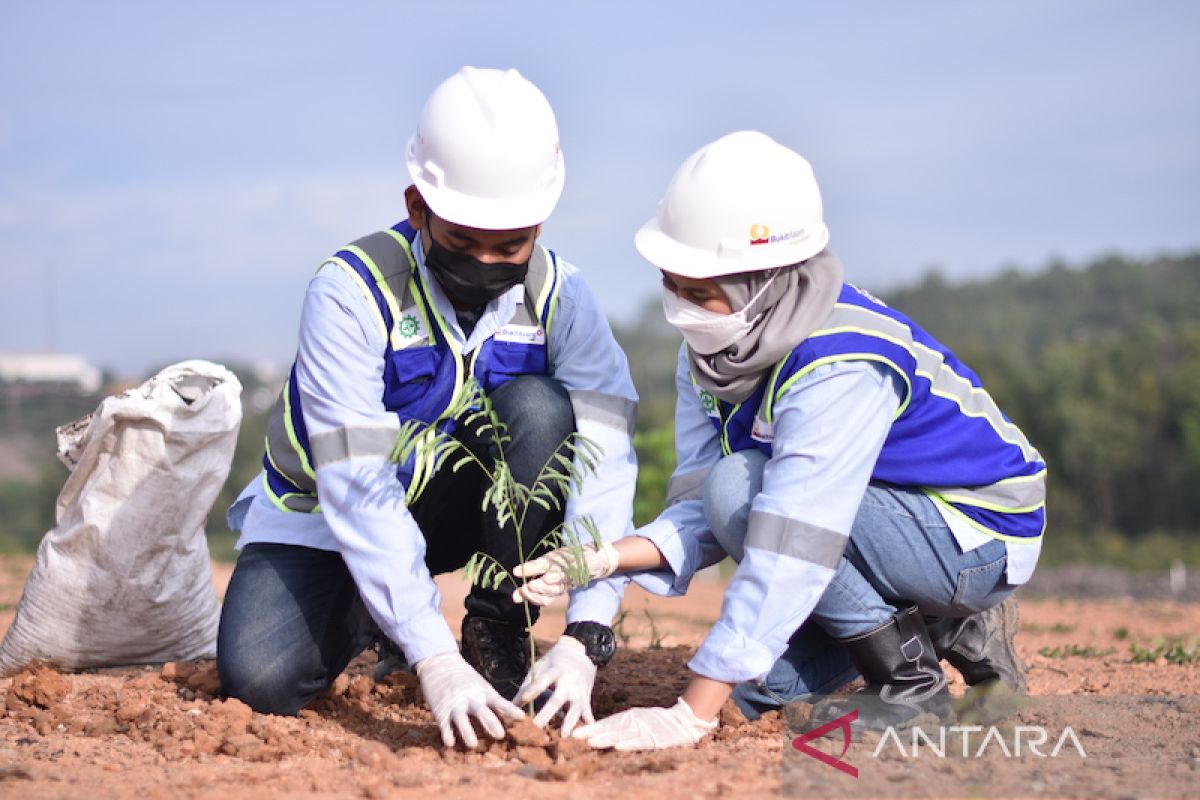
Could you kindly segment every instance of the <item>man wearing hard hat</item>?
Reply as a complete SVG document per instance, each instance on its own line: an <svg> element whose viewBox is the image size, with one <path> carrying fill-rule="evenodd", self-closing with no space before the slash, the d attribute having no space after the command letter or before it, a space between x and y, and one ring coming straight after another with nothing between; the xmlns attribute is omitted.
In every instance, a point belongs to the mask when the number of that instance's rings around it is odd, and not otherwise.
<svg viewBox="0 0 1200 800"><path fill-rule="evenodd" d="M665 316L686 339L677 366L676 469L669 486L668 509L633 536L590 550L586 560L595 580L626 570L646 589L667 595L685 592L695 572L728 556L738 562L718 620L690 663L692 681L672 708L633 708L574 731L598 748L649 749L693 743L715 728L719 708L731 696L747 715L832 692L860 674L867 686L854 695L820 702L814 720L852 719L855 730L909 726L927 713L945 720L952 714L941 658L958 668L978 699L999 688L1025 689L1024 668L1012 645L1018 617L1012 592L1035 570L1045 524L1045 463L1021 431L1000 411L975 374L913 321L847 282L829 244L818 186L805 159L759 132L730 133L695 153L677 170L654 217L636 235L637 249L661 274ZM536 602L547 602L578 579L562 568L566 554L556 551L517 568L518 575L538 577L515 590Z"/></svg>
<svg viewBox="0 0 1200 800"><path fill-rule="evenodd" d="M503 454L516 480L529 485L574 430L604 450L597 467L564 501L567 520L589 514L607 538L630 532L636 466L630 442L637 400L624 355L579 271L539 244L538 237L563 188L564 168L555 116L543 93L517 72L466 67L439 85L428 100L407 150L406 220L348 245L322 264L305 295L296 360L270 419L263 473L229 510L241 552L226 595L217 644L222 691L260 711L293 715L329 685L374 638L396 644L415 671L447 745L477 742L471 718L493 737L504 735L498 715L523 716L511 700L526 701L549 687L554 692L538 719L563 711L565 729L592 718L590 699L596 668L613 655L612 621L625 583L619 578L592 586L572 596L565 635L537 663L538 686L530 686L527 621L509 586L471 588L459 646L439 610L439 594L430 575L460 568L479 550L511 569L519 559L514 529L482 509L482 472L411 457L397 465L390 460L401 424L411 419L450 432L474 451L493 456L486 442L447 412L460 407L471 378L485 391L508 430ZM532 504L522 526L527 548L564 520L563 506Z"/></svg>

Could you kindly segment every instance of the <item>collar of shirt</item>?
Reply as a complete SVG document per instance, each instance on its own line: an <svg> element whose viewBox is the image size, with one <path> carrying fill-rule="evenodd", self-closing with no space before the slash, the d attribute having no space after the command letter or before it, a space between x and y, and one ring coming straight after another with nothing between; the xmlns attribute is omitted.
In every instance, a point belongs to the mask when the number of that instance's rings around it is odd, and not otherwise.
<svg viewBox="0 0 1200 800"><path fill-rule="evenodd" d="M525 289L523 284L518 284L487 304L469 336L465 335L458 321L456 311L437 280L433 278L425 265L421 235L417 235L411 248L418 268L426 286L432 287L432 300L455 340L464 353L471 352L496 333L514 314L517 305L524 302Z"/></svg>

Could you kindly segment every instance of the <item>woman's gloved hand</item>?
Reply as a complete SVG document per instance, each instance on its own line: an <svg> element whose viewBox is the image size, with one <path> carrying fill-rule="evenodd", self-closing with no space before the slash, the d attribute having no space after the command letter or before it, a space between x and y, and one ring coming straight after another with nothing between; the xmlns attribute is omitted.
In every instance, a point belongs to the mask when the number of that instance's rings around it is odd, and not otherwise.
<svg viewBox="0 0 1200 800"><path fill-rule="evenodd" d="M540 557L516 566L513 571L513 576L528 580L513 592L512 598L515 603L528 602L540 606L546 606L570 590L612 575L619 566L618 553L612 544L606 542L598 547L592 544L571 548L560 548Z"/></svg>
<svg viewBox="0 0 1200 800"><path fill-rule="evenodd" d="M575 730L573 737L585 739L593 748L627 751L638 750L655 750L695 743L718 727L718 721L706 721L697 717L689 706L681 697L672 708L653 707L633 708L608 717L596 723L583 726Z"/></svg>

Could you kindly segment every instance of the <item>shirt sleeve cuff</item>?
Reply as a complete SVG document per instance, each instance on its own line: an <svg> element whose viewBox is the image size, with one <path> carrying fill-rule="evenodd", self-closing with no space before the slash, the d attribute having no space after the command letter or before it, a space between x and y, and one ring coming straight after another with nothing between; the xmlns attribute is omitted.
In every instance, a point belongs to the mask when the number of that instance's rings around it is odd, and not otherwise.
<svg viewBox="0 0 1200 800"><path fill-rule="evenodd" d="M571 592L566 617L568 624L579 622L594 622L610 626L619 609L625 588L629 581L628 576L621 574L612 576Z"/></svg>
<svg viewBox="0 0 1200 800"><path fill-rule="evenodd" d="M387 632L388 636L401 647L409 664L414 666L420 661L431 656L458 650L458 645L444 617L438 612L425 610L410 618L399 623L397 627Z"/></svg>
<svg viewBox="0 0 1200 800"><path fill-rule="evenodd" d="M769 672L776 659L768 647L737 632L722 621L718 621L711 630L694 657L687 665L693 672L717 680L731 683L760 680Z"/></svg>
<svg viewBox="0 0 1200 800"><path fill-rule="evenodd" d="M632 581L645 590L660 596L680 596L686 593L694 573L689 566L696 563L696 559L690 558L685 541L674 524L666 520L658 519L635 531L635 535L648 539L657 547L667 563L666 567L662 569L641 571L631 574Z"/></svg>

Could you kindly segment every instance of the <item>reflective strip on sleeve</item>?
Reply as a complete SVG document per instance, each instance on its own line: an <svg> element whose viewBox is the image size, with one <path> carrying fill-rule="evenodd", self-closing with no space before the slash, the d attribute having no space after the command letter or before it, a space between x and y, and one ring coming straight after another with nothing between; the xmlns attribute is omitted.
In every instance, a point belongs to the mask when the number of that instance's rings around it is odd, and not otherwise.
<svg viewBox="0 0 1200 800"><path fill-rule="evenodd" d="M670 506L676 503L688 500L702 499L704 483L710 471L710 467L679 475L673 475L668 484L667 490L666 505Z"/></svg>
<svg viewBox="0 0 1200 800"><path fill-rule="evenodd" d="M622 431L627 435L632 436L636 422L637 402L628 399L590 390L571 390L569 394L577 423L583 420L594 422Z"/></svg>
<svg viewBox="0 0 1200 800"><path fill-rule="evenodd" d="M836 570L849 537L834 531L786 517L756 510L751 512L745 546L779 554Z"/></svg>
<svg viewBox="0 0 1200 800"><path fill-rule="evenodd" d="M399 430L398 425L388 427L348 427L325 431L310 436L310 443L315 463L318 468L333 463L357 458L378 457L388 457L392 453Z"/></svg>

